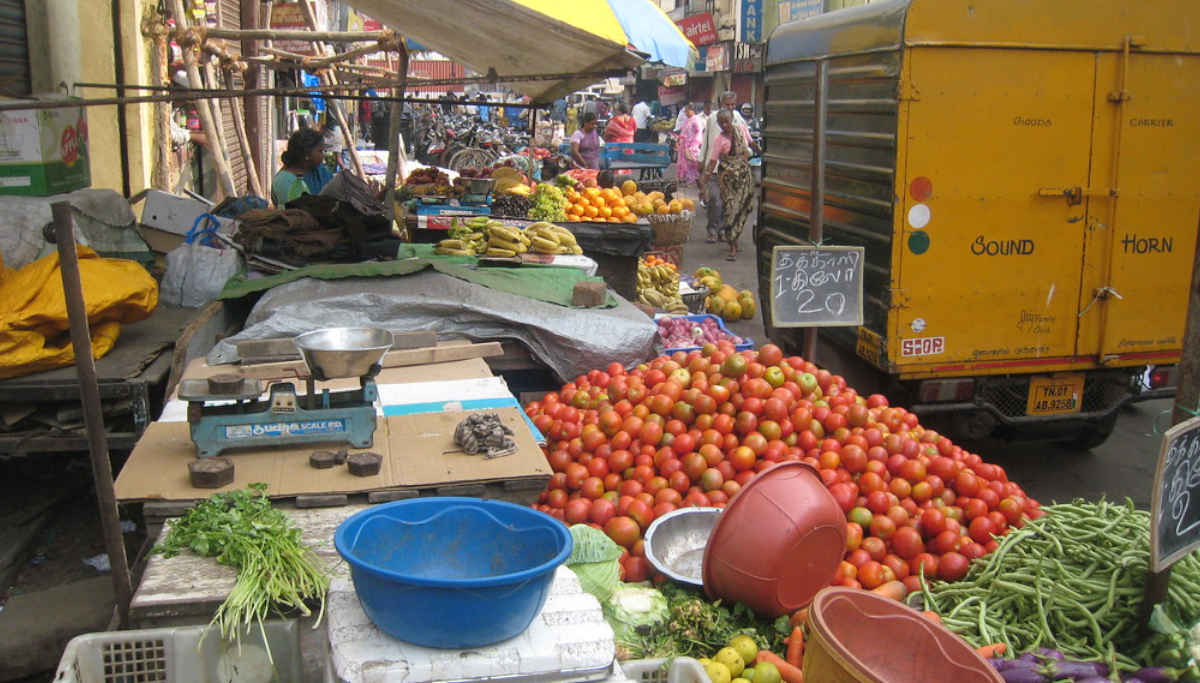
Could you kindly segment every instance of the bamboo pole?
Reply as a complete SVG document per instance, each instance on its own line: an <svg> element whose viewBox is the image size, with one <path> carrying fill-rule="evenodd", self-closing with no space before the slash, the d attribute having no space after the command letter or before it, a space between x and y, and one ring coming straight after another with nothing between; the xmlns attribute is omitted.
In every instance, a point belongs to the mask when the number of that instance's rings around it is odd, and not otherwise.
<svg viewBox="0 0 1200 683"><path fill-rule="evenodd" d="M210 140L209 145L223 190L229 196L235 196L236 192L232 178L222 150ZM183 58L187 72L190 86L197 89L204 87L196 61L196 57L191 44L182 44ZM203 127L209 134L216 129L215 121L207 100L197 100L196 106ZM186 28L190 25L185 11L183 0L172 0L172 11L178 27Z"/></svg>
<svg viewBox="0 0 1200 683"><path fill-rule="evenodd" d="M235 131L238 138L240 148L244 156L250 188L256 196L266 198L258 172L252 149L246 132L242 102L240 98L233 98L231 106ZM232 73L228 77L229 90L233 87Z"/></svg>
<svg viewBox="0 0 1200 683"><path fill-rule="evenodd" d="M332 114L340 127L345 145L350 155L353 169L356 175L361 178L365 177L357 151L354 138L338 100L326 100ZM315 32L317 28L316 14L309 0L301 0L300 4L310 28ZM321 80L332 87L339 84L335 75L325 70L320 76ZM333 49L321 41L315 43L315 48L318 54L324 55L328 49L331 54Z"/></svg>
<svg viewBox="0 0 1200 683"><path fill-rule="evenodd" d="M226 132L224 128L224 121L225 115L219 100L209 103L212 108L215 125L215 138L221 154L230 173L230 177L234 189L233 193L226 193L230 197L237 196L238 189L232 177L232 168L229 161L230 147L230 141L226 140ZM221 81L210 59L206 57L204 61L204 75L210 89L221 89Z"/></svg>
<svg viewBox="0 0 1200 683"><path fill-rule="evenodd" d="M203 36L209 38L237 40L259 39L266 40L289 40L334 43L348 43L393 40L397 34L393 31L369 31L349 32L308 30L207 28L200 31ZM171 36L178 39L182 32L177 28Z"/></svg>
<svg viewBox="0 0 1200 683"><path fill-rule="evenodd" d="M266 97L267 107L267 122L265 127L267 140L267 151L261 171L262 175L262 185L269 192L271 187L274 174L273 168L276 161L276 118L275 113L276 103L274 97ZM269 30L273 14L274 0L266 0L263 9L261 19L264 29ZM268 88L275 88L275 70L268 70L266 74L266 84ZM265 39L265 47L269 49L272 45L272 39ZM271 201L271 195L267 194L264 198Z"/></svg>

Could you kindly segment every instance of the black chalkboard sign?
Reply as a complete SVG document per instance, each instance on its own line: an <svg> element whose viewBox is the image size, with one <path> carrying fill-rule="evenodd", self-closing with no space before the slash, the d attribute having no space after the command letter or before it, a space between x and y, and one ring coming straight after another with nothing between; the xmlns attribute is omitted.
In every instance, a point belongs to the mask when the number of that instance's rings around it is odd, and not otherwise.
<svg viewBox="0 0 1200 683"><path fill-rule="evenodd" d="M1155 572L1164 571L1172 564L1200 546L1200 418L1193 418L1175 425L1165 433L1155 475L1151 514L1151 569Z"/></svg>
<svg viewBox="0 0 1200 683"><path fill-rule="evenodd" d="M771 317L773 326L783 328L791 327L856 326L863 323L863 274L864 251L863 247L835 246L775 246L771 260Z"/></svg>

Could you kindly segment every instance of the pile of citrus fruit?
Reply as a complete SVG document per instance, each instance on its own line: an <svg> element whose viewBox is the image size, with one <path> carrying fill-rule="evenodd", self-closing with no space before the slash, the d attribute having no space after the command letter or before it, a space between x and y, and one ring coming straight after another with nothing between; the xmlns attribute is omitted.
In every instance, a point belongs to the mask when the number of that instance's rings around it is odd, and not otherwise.
<svg viewBox="0 0 1200 683"><path fill-rule="evenodd" d="M620 187L607 188L587 187L566 190L567 205L566 212L568 221L581 222L636 223L640 218L651 215L671 215L694 209L694 201L685 198L668 201L660 190L647 193L639 191L634 180L625 180Z"/></svg>
<svg viewBox="0 0 1200 683"><path fill-rule="evenodd" d="M577 190L570 190L566 192L567 203L566 212L568 222L584 222L637 223L638 216L628 205L621 193L614 188L600 188L590 187Z"/></svg>

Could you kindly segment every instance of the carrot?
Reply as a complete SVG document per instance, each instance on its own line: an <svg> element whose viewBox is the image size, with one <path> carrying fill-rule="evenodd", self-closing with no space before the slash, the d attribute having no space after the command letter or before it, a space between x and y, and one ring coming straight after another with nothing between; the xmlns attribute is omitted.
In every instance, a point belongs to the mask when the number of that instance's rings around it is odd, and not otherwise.
<svg viewBox="0 0 1200 683"><path fill-rule="evenodd" d="M767 650L760 650L756 657L756 664L764 662L768 662L774 665L780 672L781 680L785 683L804 683L804 672L799 668L789 663L782 658Z"/></svg>
<svg viewBox="0 0 1200 683"><path fill-rule="evenodd" d="M790 625L794 627L803 625L806 621L808 613L808 608L804 607L794 612L790 619Z"/></svg>
<svg viewBox="0 0 1200 683"><path fill-rule="evenodd" d="M785 655L785 660L794 666L801 667L803 663L803 659L805 643L803 628L800 626L795 626L787 640L787 647Z"/></svg>
<svg viewBox="0 0 1200 683"><path fill-rule="evenodd" d="M942 623L942 619L939 614L933 611L929 610L922 611L922 615L935 623L940 624Z"/></svg>
<svg viewBox="0 0 1200 683"><path fill-rule="evenodd" d="M977 648L976 651L979 655L985 658L992 658L1002 656L1006 651L1008 646L1004 643L994 643Z"/></svg>
<svg viewBox="0 0 1200 683"><path fill-rule="evenodd" d="M871 590L873 593L899 601L903 601L908 592L902 581L889 581Z"/></svg>

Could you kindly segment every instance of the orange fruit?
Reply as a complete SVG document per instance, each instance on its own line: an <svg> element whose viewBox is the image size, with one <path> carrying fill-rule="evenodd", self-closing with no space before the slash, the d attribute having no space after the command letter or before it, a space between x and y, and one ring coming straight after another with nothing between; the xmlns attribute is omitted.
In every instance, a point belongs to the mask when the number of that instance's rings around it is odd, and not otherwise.
<svg viewBox="0 0 1200 683"><path fill-rule="evenodd" d="M631 195L637 191L637 187L636 183L632 180L625 180L621 186L621 190L624 195Z"/></svg>
<svg viewBox="0 0 1200 683"><path fill-rule="evenodd" d="M613 212L609 207L605 206L606 207L600 207L598 210L599 215L605 218L610 218L613 216Z"/></svg>
<svg viewBox="0 0 1200 683"><path fill-rule="evenodd" d="M575 214L568 214L567 217L568 222L579 222L580 220L579 216Z"/></svg>
<svg viewBox="0 0 1200 683"><path fill-rule="evenodd" d="M587 187L585 191L586 196L590 198L596 197L600 195L600 189L596 187Z"/></svg>
<svg viewBox="0 0 1200 683"><path fill-rule="evenodd" d="M606 205L604 198L600 196L593 196L590 200L591 205L596 208L602 207Z"/></svg>
<svg viewBox="0 0 1200 683"><path fill-rule="evenodd" d="M646 196L652 200L663 200L665 196L661 191L653 191Z"/></svg>
<svg viewBox="0 0 1200 683"><path fill-rule="evenodd" d="M584 211L584 207L579 204L575 204L570 207L570 214L576 217L583 215Z"/></svg>
<svg viewBox="0 0 1200 683"><path fill-rule="evenodd" d="M665 204L661 204L655 209L655 213L659 215L665 215L670 212Z"/></svg>
<svg viewBox="0 0 1200 683"><path fill-rule="evenodd" d="M693 210L695 206L695 202L692 200L687 198L681 199L681 202L684 210Z"/></svg>
<svg viewBox="0 0 1200 683"><path fill-rule="evenodd" d="M668 203L668 211L671 213L678 213L683 210L683 206L681 200L673 200Z"/></svg>
<svg viewBox="0 0 1200 683"><path fill-rule="evenodd" d="M638 218L635 214L629 213L622 218L623 222L628 223L637 223Z"/></svg>
<svg viewBox="0 0 1200 683"><path fill-rule="evenodd" d="M594 206L589 206L585 208L584 214L588 217L593 218L598 215L598 209Z"/></svg>

